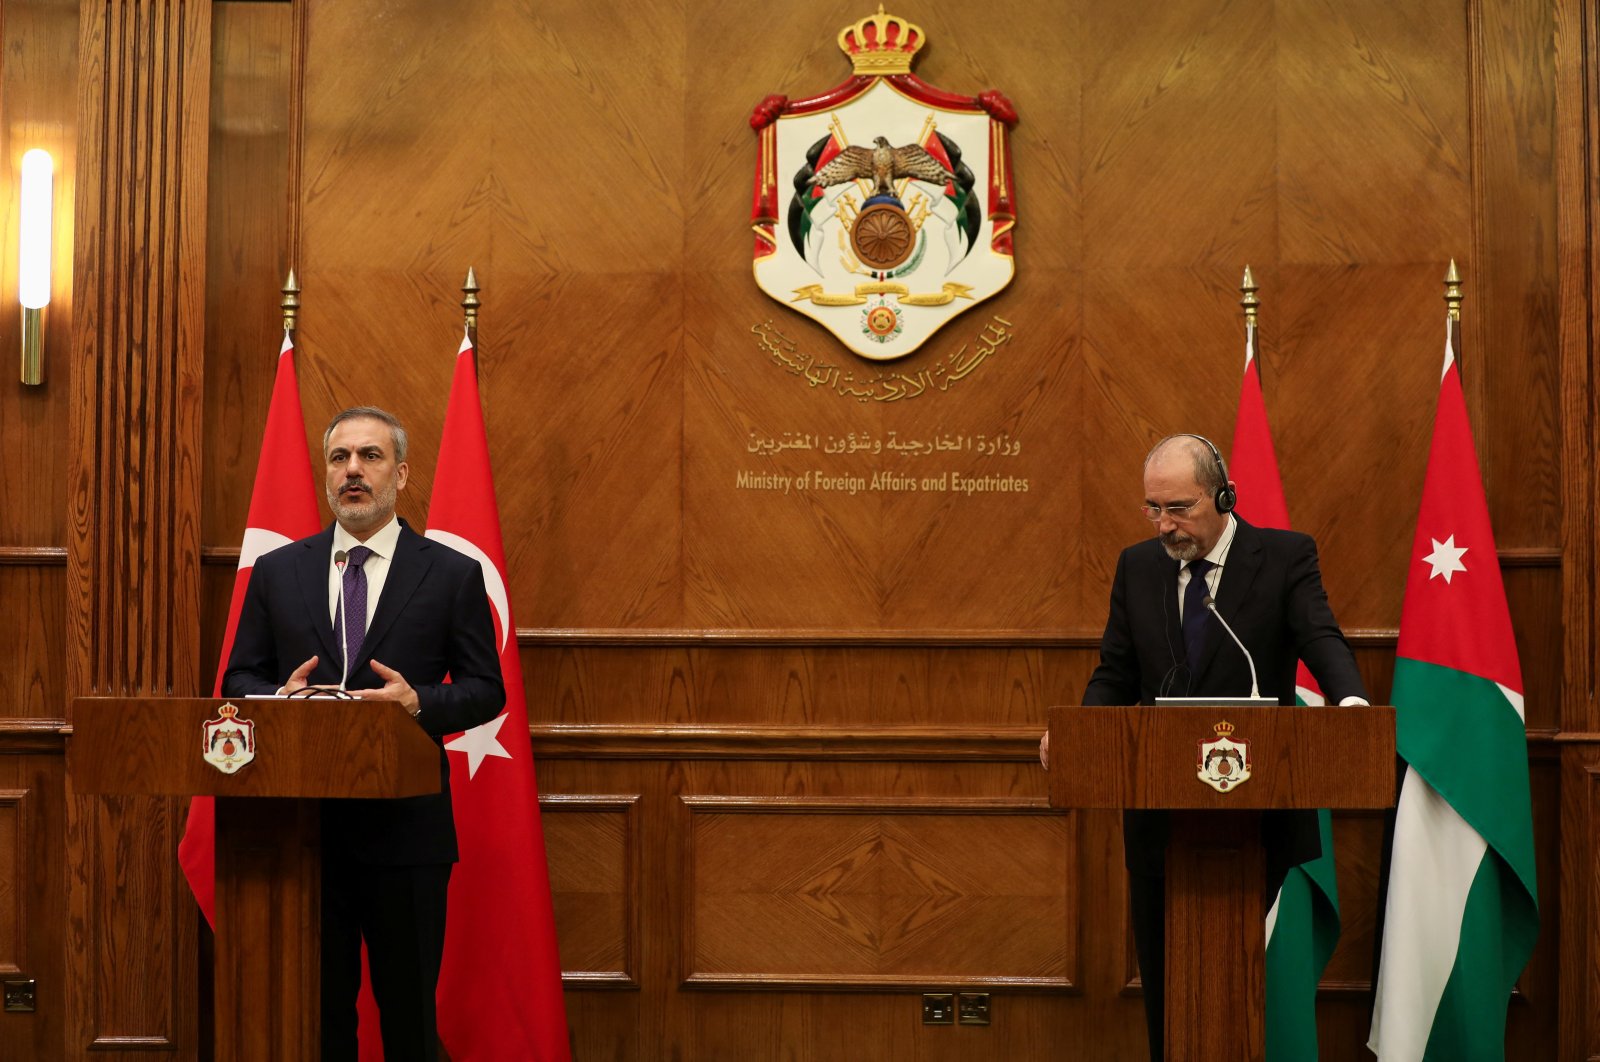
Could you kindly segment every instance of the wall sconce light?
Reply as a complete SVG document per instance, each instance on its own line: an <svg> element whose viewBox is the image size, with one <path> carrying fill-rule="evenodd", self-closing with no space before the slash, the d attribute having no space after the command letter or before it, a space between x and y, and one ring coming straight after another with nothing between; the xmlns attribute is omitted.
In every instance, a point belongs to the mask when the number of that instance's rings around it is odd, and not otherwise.
<svg viewBox="0 0 1600 1062"><path fill-rule="evenodd" d="M33 149L24 154L21 165L19 264L19 299L22 309L22 343L21 382L36 386L42 382L43 310L50 300L53 185L53 163L49 153L41 149Z"/></svg>

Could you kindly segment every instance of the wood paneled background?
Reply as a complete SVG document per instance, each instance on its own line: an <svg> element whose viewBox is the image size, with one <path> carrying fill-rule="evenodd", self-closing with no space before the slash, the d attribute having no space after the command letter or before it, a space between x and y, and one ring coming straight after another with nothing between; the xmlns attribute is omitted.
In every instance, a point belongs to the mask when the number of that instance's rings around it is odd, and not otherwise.
<svg viewBox="0 0 1600 1062"><path fill-rule="evenodd" d="M1048 814L1034 747L1047 705L1076 702L1094 661L1116 551L1140 537L1139 458L1161 433L1198 430L1229 447L1243 353L1237 284L1247 262L1262 287L1262 377L1294 524L1318 536L1327 587L1374 695L1385 698L1443 347L1442 275L1454 257L1466 278L1464 375L1525 676L1544 933L1511 1007L1510 1058L1600 1057L1600 845L1594 477L1600 397L1594 376L1596 5L1590 0L1270 0L892 5L928 33L917 74L952 92L1002 91L1016 103L1017 279L907 359L912 371L946 360L998 313L1013 337L957 388L898 403L859 403L784 372L752 331L769 322L818 359L853 359L818 327L758 292L750 275L751 108L768 93L810 96L849 75L834 35L873 5L684 1L614 10L570 0L443 5L431 0L9 0L0 11L0 245L16 230L15 161L33 145L57 151L58 267L43 388L0 387L0 880L0 977L38 980L38 1012L0 1015L0 1057L197 1051L195 924L167 859L179 811L147 808L128 847L108 840L130 810L72 796L63 763L68 697L94 689L192 692L211 682L280 336L277 287L292 264L303 286L298 368L313 453L331 412L359 401L399 411L414 440L402 515L424 527L468 267L482 280L480 367L534 733L573 1035L579 1059L811 1059L1140 1057L1143 1029L1114 816ZM1345 930L1318 1003L1325 1059L1364 1058L1381 820L1353 814L1335 822ZM738 473L1013 477L1026 493L740 490ZM930 440L983 434L1021 443L1015 456L757 453L783 434ZM990 1028L922 1026L921 991L991 991ZM0 352L17 350L17 315L0 312ZM0 291L13 292L14 252L4 251Z"/></svg>

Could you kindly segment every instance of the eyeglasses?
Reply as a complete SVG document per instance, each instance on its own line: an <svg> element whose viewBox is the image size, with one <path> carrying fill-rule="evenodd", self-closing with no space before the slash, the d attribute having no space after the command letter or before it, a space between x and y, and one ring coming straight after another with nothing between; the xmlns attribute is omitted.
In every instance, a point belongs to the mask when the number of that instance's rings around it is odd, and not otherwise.
<svg viewBox="0 0 1600 1062"><path fill-rule="evenodd" d="M1140 506L1140 511L1150 522L1158 522L1164 514L1175 520L1183 520L1190 516L1200 504L1200 500L1187 503L1162 506L1146 504Z"/></svg>

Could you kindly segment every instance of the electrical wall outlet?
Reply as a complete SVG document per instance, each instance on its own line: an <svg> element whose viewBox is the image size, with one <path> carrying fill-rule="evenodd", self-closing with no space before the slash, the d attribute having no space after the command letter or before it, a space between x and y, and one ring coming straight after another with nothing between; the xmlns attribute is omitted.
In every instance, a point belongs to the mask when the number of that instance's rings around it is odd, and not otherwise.
<svg viewBox="0 0 1600 1062"><path fill-rule="evenodd" d="M926 1025L950 1025L955 1023L955 1002L953 993L925 993L922 997L922 1022Z"/></svg>
<svg viewBox="0 0 1600 1062"><path fill-rule="evenodd" d="M0 996L3 1000L3 1011L10 1013L30 1013L36 1010L36 981L32 979L17 979L0 982Z"/></svg>
<svg viewBox="0 0 1600 1062"><path fill-rule="evenodd" d="M960 1025L987 1026L991 1024L990 1009L990 993L969 992L959 994L957 1001L958 1020Z"/></svg>

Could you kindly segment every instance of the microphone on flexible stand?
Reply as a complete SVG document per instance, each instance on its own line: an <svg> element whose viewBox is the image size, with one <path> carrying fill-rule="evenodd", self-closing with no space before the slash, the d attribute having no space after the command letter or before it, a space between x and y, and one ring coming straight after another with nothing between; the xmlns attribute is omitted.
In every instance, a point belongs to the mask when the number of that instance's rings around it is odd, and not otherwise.
<svg viewBox="0 0 1600 1062"><path fill-rule="evenodd" d="M341 550L334 554L333 561L339 577L338 593L339 597L338 613L340 620L339 631L342 659L342 667L339 691L345 691L348 674L348 641L347 637L348 619L346 611L343 576L348 559L347 551Z"/></svg>
<svg viewBox="0 0 1600 1062"><path fill-rule="evenodd" d="M1213 598L1208 594L1202 599L1202 603L1218 620L1246 658L1251 674L1251 698L1256 699L1260 698L1256 669L1252 656L1233 630L1221 616L1217 609Z"/></svg>

